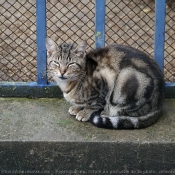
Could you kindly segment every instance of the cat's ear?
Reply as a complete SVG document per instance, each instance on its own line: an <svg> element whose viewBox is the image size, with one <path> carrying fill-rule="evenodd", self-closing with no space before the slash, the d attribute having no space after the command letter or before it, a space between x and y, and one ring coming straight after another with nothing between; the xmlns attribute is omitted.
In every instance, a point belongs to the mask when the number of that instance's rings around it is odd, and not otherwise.
<svg viewBox="0 0 175 175"><path fill-rule="evenodd" d="M57 44L50 38L46 38L45 45L46 43L47 55L50 56L51 56L53 52L57 51L58 49Z"/></svg>
<svg viewBox="0 0 175 175"><path fill-rule="evenodd" d="M75 52L77 56L81 57L85 57L84 56L86 49L87 45L87 41L84 41L80 43L74 51Z"/></svg>

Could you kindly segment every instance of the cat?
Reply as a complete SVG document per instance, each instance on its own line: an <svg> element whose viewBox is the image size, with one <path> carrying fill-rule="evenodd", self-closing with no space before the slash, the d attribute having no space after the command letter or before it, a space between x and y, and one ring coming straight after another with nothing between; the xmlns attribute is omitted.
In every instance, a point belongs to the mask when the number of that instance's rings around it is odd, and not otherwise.
<svg viewBox="0 0 175 175"><path fill-rule="evenodd" d="M63 92L64 98L72 104L68 111L71 115L75 115L78 121L89 121L94 125L98 127L112 129L135 129L144 128L150 126L158 120L162 110L164 95L164 78L162 73L157 64L146 54L134 48L117 44L110 45L103 48L93 50L86 53L86 49L87 45L86 41L82 41L79 45L64 43L58 46L52 39L46 37L46 44L48 64L48 70L60 88Z"/></svg>

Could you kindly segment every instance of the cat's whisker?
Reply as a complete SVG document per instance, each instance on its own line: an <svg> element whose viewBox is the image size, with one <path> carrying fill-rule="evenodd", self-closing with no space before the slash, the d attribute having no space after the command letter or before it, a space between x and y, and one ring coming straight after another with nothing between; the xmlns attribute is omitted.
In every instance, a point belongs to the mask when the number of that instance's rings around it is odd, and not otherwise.
<svg viewBox="0 0 175 175"><path fill-rule="evenodd" d="M83 74L80 79L80 76L73 75L71 78L74 79L82 84L83 84L83 81L81 81L85 78L86 74Z"/></svg>
<svg viewBox="0 0 175 175"><path fill-rule="evenodd" d="M82 84L83 83L81 79L77 77L74 76L70 78L72 78L72 79L77 81L81 83Z"/></svg>
<svg viewBox="0 0 175 175"><path fill-rule="evenodd" d="M71 78L76 81L79 82L79 87L78 85L77 90L75 94L76 96L79 92L79 91L83 86L83 81L77 76L72 76Z"/></svg>

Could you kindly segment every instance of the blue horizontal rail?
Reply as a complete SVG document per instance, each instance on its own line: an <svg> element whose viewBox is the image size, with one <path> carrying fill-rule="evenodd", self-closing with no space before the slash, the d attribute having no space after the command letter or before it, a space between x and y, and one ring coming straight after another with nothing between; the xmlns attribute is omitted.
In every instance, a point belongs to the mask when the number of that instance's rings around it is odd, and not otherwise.
<svg viewBox="0 0 175 175"><path fill-rule="evenodd" d="M36 17L37 39L37 82L0 82L0 96L3 97L62 97L62 93L58 87L55 83L48 83L47 76L47 63L45 43L46 33L46 0L36 0ZM165 20L166 0L155 0L155 20L154 53L154 58L157 63L160 67L163 73L164 65L164 51L165 29ZM105 46L105 6L106 0L95 0L95 47L97 48ZM169 97L175 97L175 83L166 82L165 84L166 96Z"/></svg>

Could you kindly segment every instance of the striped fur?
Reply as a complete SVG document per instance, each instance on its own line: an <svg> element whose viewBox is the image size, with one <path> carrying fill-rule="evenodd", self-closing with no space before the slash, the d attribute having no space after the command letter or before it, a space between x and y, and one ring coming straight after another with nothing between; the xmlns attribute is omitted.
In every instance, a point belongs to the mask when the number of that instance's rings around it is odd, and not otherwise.
<svg viewBox="0 0 175 175"><path fill-rule="evenodd" d="M69 110L70 115L75 115L77 120L82 121L89 121L94 125L98 127L113 129L128 129L145 128L155 123L160 115L163 103L164 89L164 83L163 76L157 64L144 53L131 47L115 44L107 47L93 50L85 54L87 42L83 42L76 46L72 44L63 44L59 46L52 40L48 38L46 41L46 45L48 56L48 69L53 78L61 89L66 100L70 102L72 106Z"/></svg>

